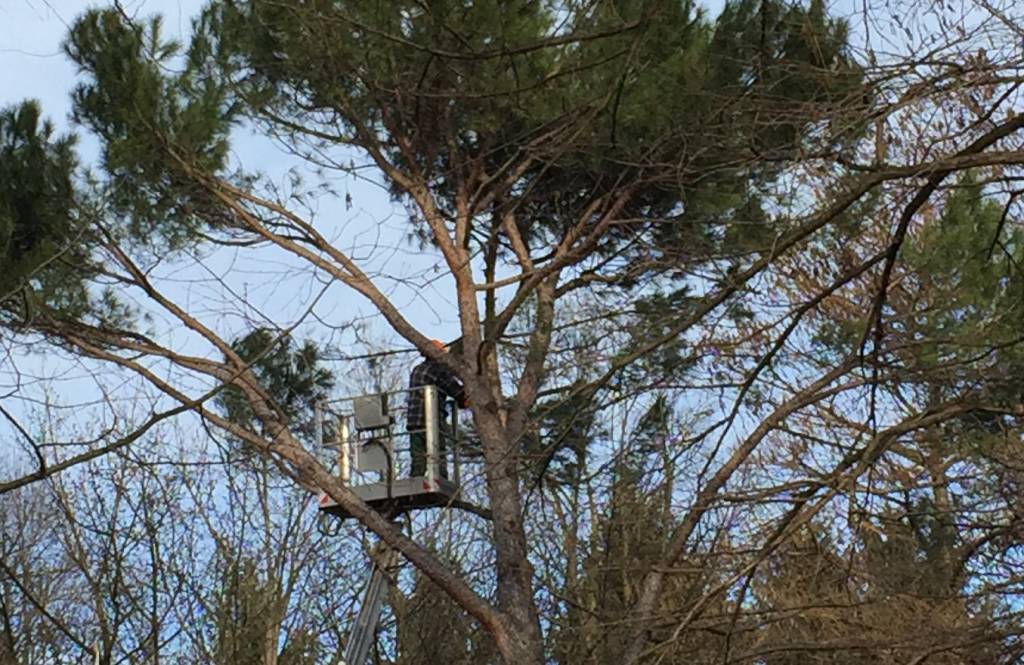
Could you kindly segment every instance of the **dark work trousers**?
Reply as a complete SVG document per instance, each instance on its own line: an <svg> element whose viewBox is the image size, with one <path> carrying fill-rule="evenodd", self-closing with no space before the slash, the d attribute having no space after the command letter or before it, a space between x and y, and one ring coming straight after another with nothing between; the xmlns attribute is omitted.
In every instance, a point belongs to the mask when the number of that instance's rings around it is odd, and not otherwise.
<svg viewBox="0 0 1024 665"><path fill-rule="evenodd" d="M422 431L410 433L411 471L410 476L424 476L426 471L426 434ZM448 466L445 454L447 447L447 443L451 436L450 427L442 419L439 425L438 448L438 472L441 477L448 478Z"/></svg>

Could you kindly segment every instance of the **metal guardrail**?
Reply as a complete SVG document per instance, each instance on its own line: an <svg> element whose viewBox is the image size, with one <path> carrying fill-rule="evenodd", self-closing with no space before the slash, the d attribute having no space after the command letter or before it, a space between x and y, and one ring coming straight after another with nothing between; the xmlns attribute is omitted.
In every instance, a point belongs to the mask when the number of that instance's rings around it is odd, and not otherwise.
<svg viewBox="0 0 1024 665"><path fill-rule="evenodd" d="M338 472L343 483L353 486L411 476L411 437L415 434L424 434L426 465L425 477L432 482L442 476L440 464L451 461L452 481L457 485L461 482L460 429L458 409L452 407L449 421L442 427L438 414L442 412L438 401L445 398L435 386L356 396L324 401L316 405L317 439L321 447L336 448ZM410 431L407 427L406 403L409 392L423 390L424 429Z"/></svg>

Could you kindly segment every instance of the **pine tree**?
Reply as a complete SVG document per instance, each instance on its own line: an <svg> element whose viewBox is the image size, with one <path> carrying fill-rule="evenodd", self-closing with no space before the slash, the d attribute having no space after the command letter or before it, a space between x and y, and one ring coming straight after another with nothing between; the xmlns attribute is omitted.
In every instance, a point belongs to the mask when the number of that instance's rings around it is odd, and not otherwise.
<svg viewBox="0 0 1024 665"><path fill-rule="evenodd" d="M0 320L15 321L31 317L35 309L42 306L56 307L73 314L82 312L88 300L84 282L88 275L88 215L80 208L74 173L78 165L75 135L57 135L52 123L42 119L42 110L36 101L27 101L17 105L0 109L0 268Z"/></svg>

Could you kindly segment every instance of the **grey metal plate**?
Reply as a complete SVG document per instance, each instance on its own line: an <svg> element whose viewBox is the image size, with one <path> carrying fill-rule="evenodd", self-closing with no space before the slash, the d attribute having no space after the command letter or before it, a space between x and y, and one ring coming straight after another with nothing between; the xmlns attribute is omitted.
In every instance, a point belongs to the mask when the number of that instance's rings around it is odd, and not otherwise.
<svg viewBox="0 0 1024 665"><path fill-rule="evenodd" d="M448 506L459 490L455 484L445 479L438 479L431 483L425 476L395 479L390 488L383 482L351 487L353 492L378 512L396 515L407 510ZM320 503L320 511L344 518L351 516L334 502L329 499Z"/></svg>
<svg viewBox="0 0 1024 665"><path fill-rule="evenodd" d="M353 412L355 428L360 431L390 427L391 419L388 413L386 394L360 396L353 399Z"/></svg>
<svg viewBox="0 0 1024 665"><path fill-rule="evenodd" d="M393 454L390 450L389 442L378 440L372 440L365 443L356 443L358 447L356 451L354 466L357 471L364 472L371 472L375 471L386 472Z"/></svg>

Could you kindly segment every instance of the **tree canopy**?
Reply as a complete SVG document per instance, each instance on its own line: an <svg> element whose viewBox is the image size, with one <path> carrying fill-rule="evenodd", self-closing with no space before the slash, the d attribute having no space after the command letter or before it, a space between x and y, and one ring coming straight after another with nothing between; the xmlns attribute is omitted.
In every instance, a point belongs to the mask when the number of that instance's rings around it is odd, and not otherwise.
<svg viewBox="0 0 1024 665"><path fill-rule="evenodd" d="M74 135L57 135L52 123L43 119L40 105L33 100L0 109L0 253L4 268L0 283L0 305L6 316L28 317L34 305L41 304L79 310L86 299L81 261L89 257L82 250L87 230L83 222L74 180L78 164Z"/></svg>

